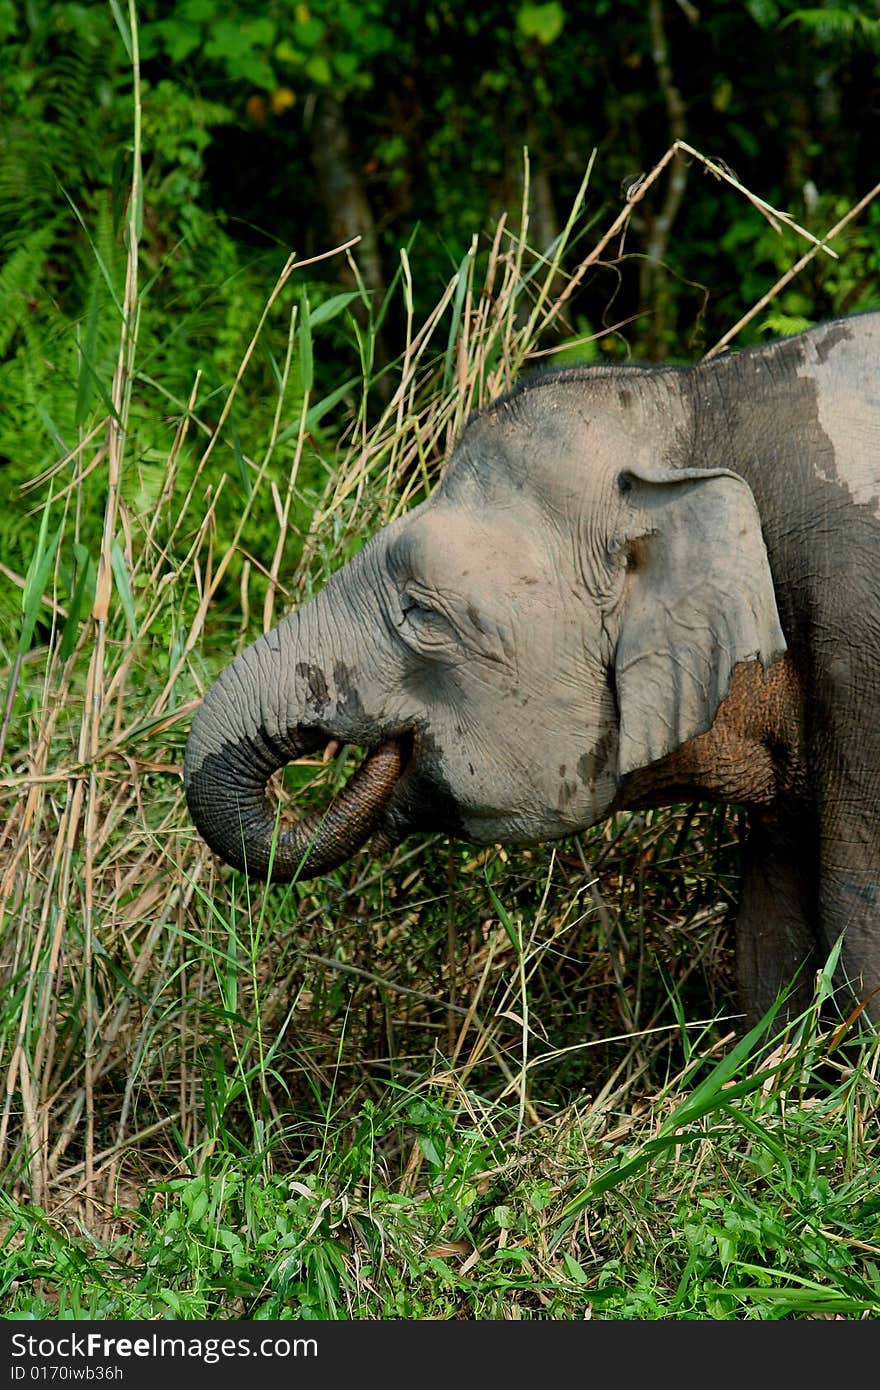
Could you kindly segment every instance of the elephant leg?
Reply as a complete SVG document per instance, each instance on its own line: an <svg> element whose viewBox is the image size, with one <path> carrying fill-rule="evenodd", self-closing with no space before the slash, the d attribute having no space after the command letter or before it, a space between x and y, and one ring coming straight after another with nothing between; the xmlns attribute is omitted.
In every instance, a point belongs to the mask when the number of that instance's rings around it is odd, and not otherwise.
<svg viewBox="0 0 880 1390"><path fill-rule="evenodd" d="M844 1014L856 1003L865 1002L865 1017L880 1024L880 886L876 875L855 867L841 868L837 854L832 863L823 865L820 899L821 921L821 943L827 957L838 938L843 938L836 979L841 988L836 1001Z"/></svg>
<svg viewBox="0 0 880 1390"><path fill-rule="evenodd" d="M838 729L825 744L826 764L819 779L820 855L820 949L827 955L842 936L842 945L835 982L841 987L835 1002L844 1014L856 1003L865 1002L865 1017L880 1023L880 732L871 725L860 734L857 746ZM860 727L854 719L849 727Z"/></svg>
<svg viewBox="0 0 880 1390"><path fill-rule="evenodd" d="M811 873L806 827L784 827L753 815L743 847L741 893L736 926L736 963L738 988L748 1027L754 1026L774 1003L780 991L794 985L786 1006L786 1016L793 1017L806 1008L813 994L813 973L820 963L817 959L816 893Z"/></svg>

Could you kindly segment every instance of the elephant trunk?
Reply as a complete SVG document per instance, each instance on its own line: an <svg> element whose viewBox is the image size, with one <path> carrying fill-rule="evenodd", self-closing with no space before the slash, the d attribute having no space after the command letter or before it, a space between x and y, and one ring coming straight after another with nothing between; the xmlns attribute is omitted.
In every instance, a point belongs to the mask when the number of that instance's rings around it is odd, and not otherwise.
<svg viewBox="0 0 880 1390"><path fill-rule="evenodd" d="M184 781L188 808L197 828L210 847L228 863L254 877L280 882L322 875L347 860L373 834L401 773L404 757L400 743L389 739L371 752L324 812L317 812L291 825L280 822L265 792L271 775L290 761L327 743L331 734L282 710L281 650L276 629L239 656L210 689L194 718L185 752Z"/></svg>

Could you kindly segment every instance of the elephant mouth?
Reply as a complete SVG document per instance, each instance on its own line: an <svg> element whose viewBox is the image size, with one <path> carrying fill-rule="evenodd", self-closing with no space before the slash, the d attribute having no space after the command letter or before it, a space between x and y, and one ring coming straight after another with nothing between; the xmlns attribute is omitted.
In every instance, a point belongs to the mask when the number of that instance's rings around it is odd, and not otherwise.
<svg viewBox="0 0 880 1390"><path fill-rule="evenodd" d="M282 826L283 874L287 875L297 859L296 876L304 879L328 872L364 848L373 859L388 853L413 833L443 833L467 839L455 798L443 777L441 751L428 733L419 727L401 731L366 750L361 762L322 810L309 810L292 825ZM312 747L327 763L340 752L342 741L329 732L316 732ZM279 878L277 861L272 877Z"/></svg>
<svg viewBox="0 0 880 1390"><path fill-rule="evenodd" d="M315 877L337 867L366 845L374 855L392 848L399 838L391 831L386 814L412 754L412 737L391 738L368 750L359 765L323 809L310 812L282 829L282 842L300 856L297 873L300 878ZM326 763L339 752L340 741L331 737L324 746L323 759Z"/></svg>

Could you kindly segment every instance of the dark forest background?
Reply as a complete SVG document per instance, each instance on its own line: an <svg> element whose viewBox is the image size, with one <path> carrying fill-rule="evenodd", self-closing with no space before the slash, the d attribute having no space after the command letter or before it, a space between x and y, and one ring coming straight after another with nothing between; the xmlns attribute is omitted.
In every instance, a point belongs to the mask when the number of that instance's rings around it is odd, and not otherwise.
<svg viewBox="0 0 880 1390"><path fill-rule="evenodd" d="M556 238L594 152L587 210L600 223L676 138L686 140L733 171L749 188L820 234L875 181L880 145L880 8L870 2L802 8L783 0L594 0L538 4L368 0L181 0L178 4L139 3L145 166L143 254L151 269L170 272L175 317L201 304L201 332L214 338L204 287L237 273L268 286L291 247L305 257L359 234L357 261L366 287L380 296L397 271L399 247L407 245L422 308L432 305L475 234L485 233L502 212L519 219L525 146L530 152L530 242L543 250ZM32 321L53 310L83 315L89 291L84 225L106 214L115 226L124 203L131 131L130 64L108 4L3 2L0 9L3 116L0 131L0 243L6 267L24 253L35 275L21 313ZM576 314L591 326L634 315L626 341L653 359L697 349L765 288L790 252L756 210L693 165L651 193L634 220L625 246L631 260L595 277L577 296ZM853 233L864 253L843 272L823 256L785 299L787 313L815 317L857 309L875 290L880 209L874 207ZM14 307L4 295L3 349L15 348Z"/></svg>
<svg viewBox="0 0 880 1390"><path fill-rule="evenodd" d="M140 382L162 384L140 414L142 468L169 445L155 421L186 399L198 369L203 399L221 402L272 285L291 250L306 259L358 236L356 266L338 254L300 274L313 304L333 300L315 378L329 396L362 364L365 321L376 366L394 362L408 318L417 325L435 304L475 236L485 256L499 216L519 236L527 178L528 244L539 253L553 247L591 163L587 193L565 253L569 273L673 140L685 140L819 237L876 182L880 144L880 8L872 2L801 8L784 0L594 0L473 4L465 0L302 0L142 0L138 7L144 183L141 232ZM132 142L132 80L124 6L0 0L0 464L11 507L0 519L0 546L17 574L27 567L32 527L18 493L76 444L115 359ZM573 293L545 349L618 328L579 354L692 359L712 345L806 248L796 233L774 229L759 209L698 162L679 157L635 208L627 230ZM840 260L820 254L741 335L738 342L876 304L880 240L880 203L873 202L836 242ZM269 429L275 381L269 368L250 376L236 407L255 437ZM18 592L0 590L0 613L18 608ZM355 287L361 295L341 313L335 294ZM344 405L323 422L335 434L344 424ZM144 480L134 506L150 505L150 485ZM400 285L404 247L407 293L387 293Z"/></svg>

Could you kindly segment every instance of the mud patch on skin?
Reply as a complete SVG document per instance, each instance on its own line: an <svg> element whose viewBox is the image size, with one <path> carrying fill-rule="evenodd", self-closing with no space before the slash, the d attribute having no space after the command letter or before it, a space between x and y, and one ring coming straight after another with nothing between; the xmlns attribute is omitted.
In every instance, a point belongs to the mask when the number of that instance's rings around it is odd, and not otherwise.
<svg viewBox="0 0 880 1390"><path fill-rule="evenodd" d="M334 665L333 674L336 691L338 717L355 727L366 723L365 709L358 691L352 682L352 674L350 669L345 663L339 662Z"/></svg>
<svg viewBox="0 0 880 1390"><path fill-rule="evenodd" d="M557 811L561 813L565 812L580 790L578 782L571 780L563 780L560 784L558 791L557 802Z"/></svg>
<svg viewBox="0 0 880 1390"><path fill-rule="evenodd" d="M830 326L822 335L816 338L816 355L819 363L823 365L836 346L842 342L849 342L853 336L850 326L845 323L839 323Z"/></svg>
<svg viewBox="0 0 880 1390"><path fill-rule="evenodd" d="M296 664L296 674L305 682L306 688L305 702L318 716L322 715L328 704L330 699L329 691L325 677L321 668L302 662Z"/></svg>
<svg viewBox="0 0 880 1390"><path fill-rule="evenodd" d="M591 788L595 786L599 779L608 772L616 753L616 732L612 729L607 729L594 746L580 757L577 763L577 773L583 783Z"/></svg>

